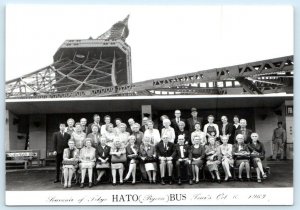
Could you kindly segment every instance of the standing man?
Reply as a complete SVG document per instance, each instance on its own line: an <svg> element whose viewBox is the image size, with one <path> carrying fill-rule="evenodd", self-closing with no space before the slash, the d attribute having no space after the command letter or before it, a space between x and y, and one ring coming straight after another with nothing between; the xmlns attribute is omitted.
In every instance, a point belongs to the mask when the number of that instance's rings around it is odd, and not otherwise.
<svg viewBox="0 0 300 210"><path fill-rule="evenodd" d="M92 124L91 122L88 126L88 130L87 134L92 133L92 125L97 125L98 127L98 132L100 133L101 130L100 117L98 114L94 114L93 119L94 120Z"/></svg>
<svg viewBox="0 0 300 210"><path fill-rule="evenodd" d="M149 120L149 118L147 117L143 117L142 122L142 126L140 130L144 133L148 128L147 124Z"/></svg>
<svg viewBox="0 0 300 210"><path fill-rule="evenodd" d="M176 133L179 129L179 122L181 121L185 123L186 125L186 120L182 118L181 117L181 111L179 110L175 110L174 114L175 116L175 118L171 120L171 126L174 128L175 132Z"/></svg>
<svg viewBox="0 0 300 210"><path fill-rule="evenodd" d="M87 119L86 118L82 118L81 117L80 122L82 129L82 131L85 133L87 133L88 128L87 128L86 124L87 126Z"/></svg>
<svg viewBox="0 0 300 210"><path fill-rule="evenodd" d="M60 123L59 126L60 131L54 133L53 136L53 142L54 146L53 150L53 154L56 155L56 178L54 182L54 183L59 182L59 176L61 172L60 170L62 163L63 157L63 153L64 149L68 147L68 141L71 137L65 130L66 128L64 123Z"/></svg>
<svg viewBox="0 0 300 210"><path fill-rule="evenodd" d="M227 136L229 140L228 139L228 143L233 144L234 144L234 136L232 136L233 129L233 125L232 124L228 122L228 120L227 116L222 116L221 119L222 123L223 124L219 125L219 132L220 136L225 136L225 135Z"/></svg>
<svg viewBox="0 0 300 210"><path fill-rule="evenodd" d="M238 134L242 134L244 138L244 143L247 144L251 143L252 141L251 137L252 131L252 130L246 128L247 124L247 121L245 119L241 119L240 122L240 129L236 130L235 133L235 139Z"/></svg>
<svg viewBox="0 0 300 210"><path fill-rule="evenodd" d="M196 108L192 108L191 111L191 113L192 117L187 120L187 123L189 131L191 134L195 129L195 124L198 123L201 125L201 129L204 129L202 128L203 122L203 118L199 117L198 118L198 113Z"/></svg>
<svg viewBox="0 0 300 210"><path fill-rule="evenodd" d="M161 184L164 185L165 185L165 179L166 169L168 172L169 182L170 186L172 183L173 163L173 159L175 156L175 149L174 144L170 142L170 138L169 135L163 135L162 140L162 141L157 144L156 147L157 154L159 161L160 172L161 178Z"/></svg>
<svg viewBox="0 0 300 210"><path fill-rule="evenodd" d="M128 121L129 126L128 126L126 131L130 133L130 134L134 131L132 130L135 123L135 120L133 118L129 118Z"/></svg>
<svg viewBox="0 0 300 210"><path fill-rule="evenodd" d="M280 153L280 160L283 160L284 156L284 150L287 138L286 132L284 128L283 127L282 122L278 122L278 127L274 129L272 138L273 148L273 153L272 160L276 160L277 158L277 154Z"/></svg>

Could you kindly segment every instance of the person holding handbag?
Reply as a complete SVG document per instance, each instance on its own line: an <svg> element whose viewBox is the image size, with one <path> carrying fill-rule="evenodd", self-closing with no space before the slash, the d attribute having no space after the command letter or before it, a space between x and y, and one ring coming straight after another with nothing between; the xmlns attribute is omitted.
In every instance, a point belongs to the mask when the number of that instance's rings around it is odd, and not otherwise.
<svg viewBox="0 0 300 210"><path fill-rule="evenodd" d="M138 157L139 149L137 145L135 143L136 139L135 136L131 135L128 139L128 144L126 147L126 152L127 158L129 162L129 167L128 172L124 180L126 182L130 177L132 174L132 184L135 184L136 180L136 166L138 162Z"/></svg>
<svg viewBox="0 0 300 210"><path fill-rule="evenodd" d="M106 137L102 136L100 139L100 144L96 146L96 169L98 177L97 178L95 184L96 185L99 183L103 175L106 173L109 168L110 170L110 149L111 149L106 143Z"/></svg>
<svg viewBox="0 0 300 210"><path fill-rule="evenodd" d="M240 167L239 168L239 173L238 177L241 182L243 181L242 177L242 173L244 168L246 169L247 180L250 181L250 163L249 165L250 153L247 144L244 143L244 137L242 134L238 134L236 137L237 142L233 147L232 152L235 162L236 166Z"/></svg>
<svg viewBox="0 0 300 210"><path fill-rule="evenodd" d="M156 184L157 162L156 164L156 151L155 146L151 144L151 138L153 137L145 135L143 139L143 143L140 146L140 157L147 173L150 185L151 184L153 183Z"/></svg>
<svg viewBox="0 0 300 210"><path fill-rule="evenodd" d="M98 129L100 128L96 125L92 125L92 133L89 133L87 136L88 139L89 137L92 141L92 147L97 148L97 147L100 143L100 138L101 134L100 136L99 131Z"/></svg>
<svg viewBox="0 0 300 210"><path fill-rule="evenodd" d="M88 170L89 184L90 189L92 186L92 181L93 169L95 165L96 158L95 153L96 155L96 149L92 147L92 141L90 138L86 138L84 142L85 143L85 147L83 147L80 151L80 164L79 164L81 171L81 181L80 188L83 188L84 186L84 182L87 169Z"/></svg>
<svg viewBox="0 0 300 210"><path fill-rule="evenodd" d="M219 147L219 153L221 157L222 166L225 173L225 176L224 181L227 182L229 178L233 178L232 177L230 170L230 167L233 167L234 161L232 155L232 144L229 144L228 142L229 140L229 136L228 135L225 135L221 136L221 140L222 144Z"/></svg>
<svg viewBox="0 0 300 210"><path fill-rule="evenodd" d="M123 180L124 164L125 164L127 160L126 155L126 150L123 145L120 139L119 138L115 138L113 145L110 151L111 159L111 167L113 182L113 186L117 185L116 184L116 174L118 169L120 179L120 183L121 185L123 184Z"/></svg>
<svg viewBox="0 0 300 210"><path fill-rule="evenodd" d="M257 175L257 182L260 183L261 183L261 178L260 173L262 173L262 177L265 179L267 176L263 169L262 162L262 161L265 157L265 151L264 146L258 139L259 137L257 133L253 133L251 134L252 144L251 142L248 146L250 153L250 159L252 163L254 168L256 169Z"/></svg>
<svg viewBox="0 0 300 210"><path fill-rule="evenodd" d="M64 184L64 188L71 188L71 182L73 175L75 171L78 166L79 150L75 147L75 143L74 140L70 139L68 142L68 144L69 148L65 148L63 152L63 160L62 164L63 166Z"/></svg>
<svg viewBox="0 0 300 210"><path fill-rule="evenodd" d="M212 182L216 181L215 180L215 177L213 172L215 172L217 179L217 181L220 185L221 181L219 172L218 167L221 162L220 160L220 156L217 143L214 136L209 136L208 139L209 144L205 146L206 162L206 164L210 173L212 178Z"/></svg>

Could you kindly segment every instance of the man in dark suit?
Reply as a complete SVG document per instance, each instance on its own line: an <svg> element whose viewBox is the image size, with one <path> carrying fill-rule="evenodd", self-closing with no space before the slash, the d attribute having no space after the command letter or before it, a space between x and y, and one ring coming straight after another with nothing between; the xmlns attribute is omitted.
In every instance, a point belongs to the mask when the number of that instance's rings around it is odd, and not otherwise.
<svg viewBox="0 0 300 210"><path fill-rule="evenodd" d="M109 167L107 168L101 168L101 170L100 171L97 167L98 163L100 165L108 164L110 161L110 150L111 148L107 145L106 144L106 137L102 136L100 139L100 143L96 148L96 164L97 162L96 168L98 176L96 180L95 185L97 185L100 181L102 177L106 172L108 169L109 171Z"/></svg>
<svg viewBox="0 0 300 210"><path fill-rule="evenodd" d="M179 122L182 121L186 124L186 120L182 118L181 117L181 111L179 110L175 110L175 118L171 120L171 125L174 129L175 133L179 130Z"/></svg>
<svg viewBox="0 0 300 210"><path fill-rule="evenodd" d="M90 133L92 133L92 127L93 125L97 125L98 127L98 132L100 133L101 130L100 117L98 114L94 114L93 118L94 122L89 124L88 127L87 131L87 135Z"/></svg>
<svg viewBox="0 0 300 210"><path fill-rule="evenodd" d="M178 185L181 185L182 171L185 170L187 171L188 179L189 179L189 183L192 184L192 173L191 162L189 159L189 154L190 146L186 144L185 143L185 139L184 135L179 135L178 138L178 144L175 145L175 154L176 164L176 168L178 179Z"/></svg>
<svg viewBox="0 0 300 210"><path fill-rule="evenodd" d="M149 118L147 117L143 117L142 121L142 125L140 129L142 133L143 132L144 133L148 128L147 124L149 120Z"/></svg>
<svg viewBox="0 0 300 210"><path fill-rule="evenodd" d="M233 144L234 144L234 135L232 135L233 129L233 125L230 123L228 123L228 119L227 116L222 116L221 118L222 123L223 124L219 125L219 128L220 136L225 136L225 135L227 136L229 140L228 143Z"/></svg>
<svg viewBox="0 0 300 210"><path fill-rule="evenodd" d="M240 122L240 129L236 130L235 133L235 138L238 134L242 134L244 137L244 143L247 144L248 144L252 142L251 138L252 130L246 128L247 124L247 121L245 119L241 119Z"/></svg>
<svg viewBox="0 0 300 210"><path fill-rule="evenodd" d="M191 111L191 113L192 117L188 119L187 120L188 129L191 134L195 129L195 127L194 129L195 125L197 122L200 123L202 131L203 129L203 119L202 117L198 117L198 113L196 108L192 108Z"/></svg>
<svg viewBox="0 0 300 210"><path fill-rule="evenodd" d="M189 131L185 130L185 122L181 121L180 121L178 125L179 129L180 130L175 131L175 139L174 143L176 144L178 143L178 139L179 135L183 135L185 139L185 144L189 144L189 145L193 144L191 142L190 134Z"/></svg>
<svg viewBox="0 0 300 210"><path fill-rule="evenodd" d="M156 145L156 150L159 161L160 170L161 180L161 184L164 185L165 185L165 176L166 170L168 170L169 184L172 184L172 180L173 164L173 160L175 156L175 148L173 143L169 142L170 138L169 135L163 135L162 139L163 140Z"/></svg>
<svg viewBox="0 0 300 210"><path fill-rule="evenodd" d="M59 126L60 131L54 133L53 136L53 143L54 147L53 150L53 154L56 155L56 178L54 182L54 183L59 182L60 169L62 164L63 157L63 153L64 149L68 147L68 141L71 137L66 131L65 133L65 128L66 128L64 123L60 123Z"/></svg>

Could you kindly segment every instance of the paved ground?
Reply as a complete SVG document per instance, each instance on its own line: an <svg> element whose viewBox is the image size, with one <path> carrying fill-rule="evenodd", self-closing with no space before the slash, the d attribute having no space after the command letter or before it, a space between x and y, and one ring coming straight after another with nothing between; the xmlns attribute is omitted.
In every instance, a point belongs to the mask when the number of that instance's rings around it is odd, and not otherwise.
<svg viewBox="0 0 300 210"><path fill-rule="evenodd" d="M158 189L162 187L166 189L183 188L246 188L250 187L254 188L287 187L293 187L293 161L272 161L266 163L271 169L271 174L267 177L269 178L261 183L253 182L240 182L236 181L218 183L202 182L198 184L190 185L186 183L180 186L176 184L163 186L159 184L154 185L150 185L146 183L138 183L134 186L129 183L128 184L113 186L110 184L102 184L98 186L91 188L85 187L84 190L102 190L125 189ZM63 190L61 183L53 183L53 179L55 176L55 172L53 167L45 167L43 168L34 168L27 170L20 169L8 170L6 172L6 190L11 191L28 191L59 190ZM82 190L77 184L70 189L75 190Z"/></svg>

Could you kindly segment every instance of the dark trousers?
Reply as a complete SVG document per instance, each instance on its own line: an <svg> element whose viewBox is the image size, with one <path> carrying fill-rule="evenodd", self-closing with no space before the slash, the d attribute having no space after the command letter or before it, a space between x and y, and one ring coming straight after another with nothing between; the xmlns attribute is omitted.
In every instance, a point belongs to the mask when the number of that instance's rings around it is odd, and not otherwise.
<svg viewBox="0 0 300 210"><path fill-rule="evenodd" d="M192 177L192 169L191 164L188 163L188 161L178 161L177 159L176 164L176 168L178 179L181 179L182 177L182 171L185 170L187 171L188 179L191 179Z"/></svg>
<svg viewBox="0 0 300 210"><path fill-rule="evenodd" d="M63 154L61 153L62 154L57 154L56 157L56 179L58 180L60 176L62 163L63 158Z"/></svg>

